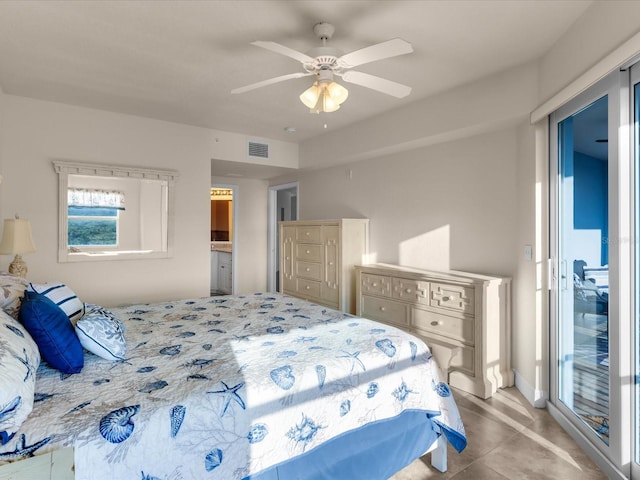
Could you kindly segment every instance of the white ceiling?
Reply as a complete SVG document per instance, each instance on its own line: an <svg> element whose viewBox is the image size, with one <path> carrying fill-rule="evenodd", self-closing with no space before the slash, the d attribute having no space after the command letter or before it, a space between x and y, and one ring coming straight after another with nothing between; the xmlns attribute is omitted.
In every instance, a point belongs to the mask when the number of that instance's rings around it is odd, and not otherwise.
<svg viewBox="0 0 640 480"><path fill-rule="evenodd" d="M298 142L399 107L462 84L541 57L591 4L591 0L399 1L266 0L248 1L21 1L4 0L0 2L0 87L7 94L37 98L280 140ZM413 45L414 53L361 66L354 69L412 86L411 95L402 100L348 83L349 97L337 113L311 115L297 98L311 83L310 77L292 80L234 96L231 89L277 76L301 71L300 62L249 44L256 40L273 41L303 52L319 45L312 26L321 21L332 23L337 28L330 44L346 53L399 36ZM285 133L285 127L296 127L296 133Z"/></svg>

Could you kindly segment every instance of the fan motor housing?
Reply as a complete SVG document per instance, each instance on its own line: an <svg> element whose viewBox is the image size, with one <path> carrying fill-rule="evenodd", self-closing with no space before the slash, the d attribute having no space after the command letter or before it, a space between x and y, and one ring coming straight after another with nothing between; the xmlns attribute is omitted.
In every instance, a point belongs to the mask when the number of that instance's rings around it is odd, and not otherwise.
<svg viewBox="0 0 640 480"><path fill-rule="evenodd" d="M322 40L326 39L330 39L335 31L334 26L325 22L321 22L314 25L314 33Z"/></svg>

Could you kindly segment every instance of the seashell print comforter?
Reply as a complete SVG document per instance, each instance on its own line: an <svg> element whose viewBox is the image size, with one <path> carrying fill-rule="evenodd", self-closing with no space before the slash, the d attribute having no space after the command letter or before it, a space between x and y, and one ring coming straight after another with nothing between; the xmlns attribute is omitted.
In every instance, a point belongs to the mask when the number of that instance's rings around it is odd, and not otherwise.
<svg viewBox="0 0 640 480"><path fill-rule="evenodd" d="M85 367L80 374L67 376L43 364L38 371L34 409L12 441L0 447L0 464L74 445L76 480L147 479L241 479L288 460L366 423L391 418L406 410L425 410L459 452L466 444L463 424L448 386L440 381L438 369L426 345L413 336L392 327L279 294L258 294L207 298L111 309L126 325L127 360L113 363L85 352Z"/></svg>

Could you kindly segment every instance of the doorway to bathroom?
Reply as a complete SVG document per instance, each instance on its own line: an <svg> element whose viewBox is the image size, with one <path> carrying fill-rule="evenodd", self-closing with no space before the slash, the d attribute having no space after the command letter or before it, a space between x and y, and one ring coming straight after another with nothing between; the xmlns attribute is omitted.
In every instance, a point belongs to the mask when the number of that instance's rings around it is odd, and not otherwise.
<svg viewBox="0 0 640 480"><path fill-rule="evenodd" d="M210 190L211 204L211 225L210 232L211 252L210 256L211 268L210 295L214 296L232 294L234 290L234 276L233 272L235 211L236 185L212 185Z"/></svg>

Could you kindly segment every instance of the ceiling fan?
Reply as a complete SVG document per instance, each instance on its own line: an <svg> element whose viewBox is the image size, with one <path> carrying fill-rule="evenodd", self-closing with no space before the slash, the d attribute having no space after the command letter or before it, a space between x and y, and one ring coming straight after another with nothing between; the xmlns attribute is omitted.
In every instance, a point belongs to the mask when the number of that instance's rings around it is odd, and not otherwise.
<svg viewBox="0 0 640 480"><path fill-rule="evenodd" d="M325 44L331 38L335 30L332 24L323 22L314 25L314 32L322 42L322 46L314 48L307 54L292 49L277 43L268 41L256 41L252 44L279 54L287 56L301 62L304 71L279 76L232 90L231 94L238 94L284 81L307 76L317 77L312 86L300 95L300 100L314 113L337 111L348 96L348 91L333 80L334 75L341 78L346 82L369 88L401 99L411 93L411 87L369 74L351 70L351 68L368 63L413 52L412 44L397 38L363 48L343 55L341 51Z"/></svg>

